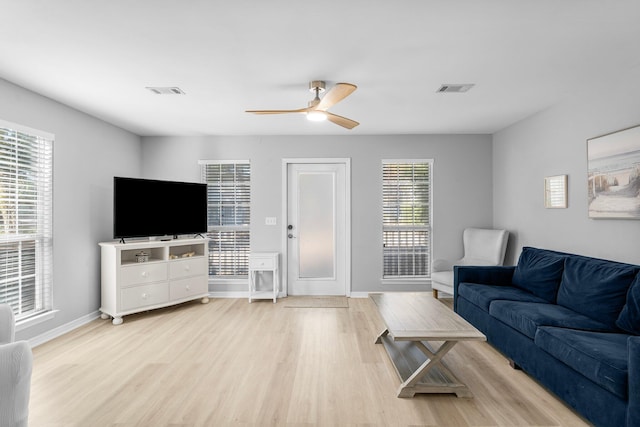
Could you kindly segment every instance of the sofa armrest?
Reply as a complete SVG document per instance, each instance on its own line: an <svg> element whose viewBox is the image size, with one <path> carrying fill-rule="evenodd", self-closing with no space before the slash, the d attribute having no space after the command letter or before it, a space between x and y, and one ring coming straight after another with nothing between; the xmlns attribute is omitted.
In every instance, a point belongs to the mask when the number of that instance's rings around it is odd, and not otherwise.
<svg viewBox="0 0 640 427"><path fill-rule="evenodd" d="M638 426L640 425L640 336L632 336L628 338L628 384L629 388L628 392L627 427Z"/></svg>
<svg viewBox="0 0 640 427"><path fill-rule="evenodd" d="M464 282L491 285L497 285L508 286L512 284L512 279L516 266L454 266L454 311L457 307L457 294L458 284Z"/></svg>

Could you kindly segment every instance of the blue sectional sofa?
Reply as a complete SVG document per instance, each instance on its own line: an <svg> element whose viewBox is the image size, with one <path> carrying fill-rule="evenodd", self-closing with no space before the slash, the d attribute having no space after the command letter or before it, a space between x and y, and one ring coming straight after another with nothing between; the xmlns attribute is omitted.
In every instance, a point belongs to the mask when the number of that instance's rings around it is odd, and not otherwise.
<svg viewBox="0 0 640 427"><path fill-rule="evenodd" d="M454 268L454 310L484 333L488 341L508 358L596 426L627 427L640 426L640 266L541 249L524 247L516 266L492 267L459 266Z"/></svg>

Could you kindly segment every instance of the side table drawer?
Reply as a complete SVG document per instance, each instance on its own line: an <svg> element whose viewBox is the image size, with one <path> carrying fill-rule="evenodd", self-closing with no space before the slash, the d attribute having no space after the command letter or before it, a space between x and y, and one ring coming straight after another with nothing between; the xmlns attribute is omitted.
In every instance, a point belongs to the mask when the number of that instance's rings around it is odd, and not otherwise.
<svg viewBox="0 0 640 427"><path fill-rule="evenodd" d="M249 261L249 269L262 270L260 269L270 270L275 268L275 260L271 257L252 257Z"/></svg>
<svg viewBox="0 0 640 427"><path fill-rule="evenodd" d="M140 307L155 305L169 301L169 288L168 283L161 283L157 284L154 284L132 287L121 290L121 302L122 312Z"/></svg>

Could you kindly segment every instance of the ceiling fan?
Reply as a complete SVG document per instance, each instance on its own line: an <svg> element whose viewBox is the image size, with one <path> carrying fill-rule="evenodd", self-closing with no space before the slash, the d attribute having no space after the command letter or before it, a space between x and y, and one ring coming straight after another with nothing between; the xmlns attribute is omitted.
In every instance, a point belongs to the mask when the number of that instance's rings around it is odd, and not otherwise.
<svg viewBox="0 0 640 427"><path fill-rule="evenodd" d="M260 114L274 114L305 113L308 120L317 121L329 120L333 123L348 129L352 129L360 124L351 119L334 114L327 111L331 107L345 98L357 89L357 86L349 83L338 83L332 88L320 99L319 93L325 92L325 81L311 81L309 84L309 90L315 94L315 98L308 103L308 107L294 110L245 110L249 113Z"/></svg>

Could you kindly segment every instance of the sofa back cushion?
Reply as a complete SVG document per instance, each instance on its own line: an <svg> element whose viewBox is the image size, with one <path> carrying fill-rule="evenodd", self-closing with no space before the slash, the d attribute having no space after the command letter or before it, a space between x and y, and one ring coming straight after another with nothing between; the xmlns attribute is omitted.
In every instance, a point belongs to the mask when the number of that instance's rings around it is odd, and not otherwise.
<svg viewBox="0 0 640 427"><path fill-rule="evenodd" d="M638 266L578 256L570 256L565 261L564 271L557 298L557 303L584 315L616 328L616 321L625 303L627 292L638 271Z"/></svg>
<svg viewBox="0 0 640 427"><path fill-rule="evenodd" d="M561 281L564 268L565 256L555 252L529 247L524 247L520 256L515 270L512 282L518 288L528 291L537 296L549 302L555 303L558 289Z"/></svg>
<svg viewBox="0 0 640 427"><path fill-rule="evenodd" d="M615 324L621 329L625 331L636 335L640 335L640 274L638 274L628 291L627 295L626 302Z"/></svg>

